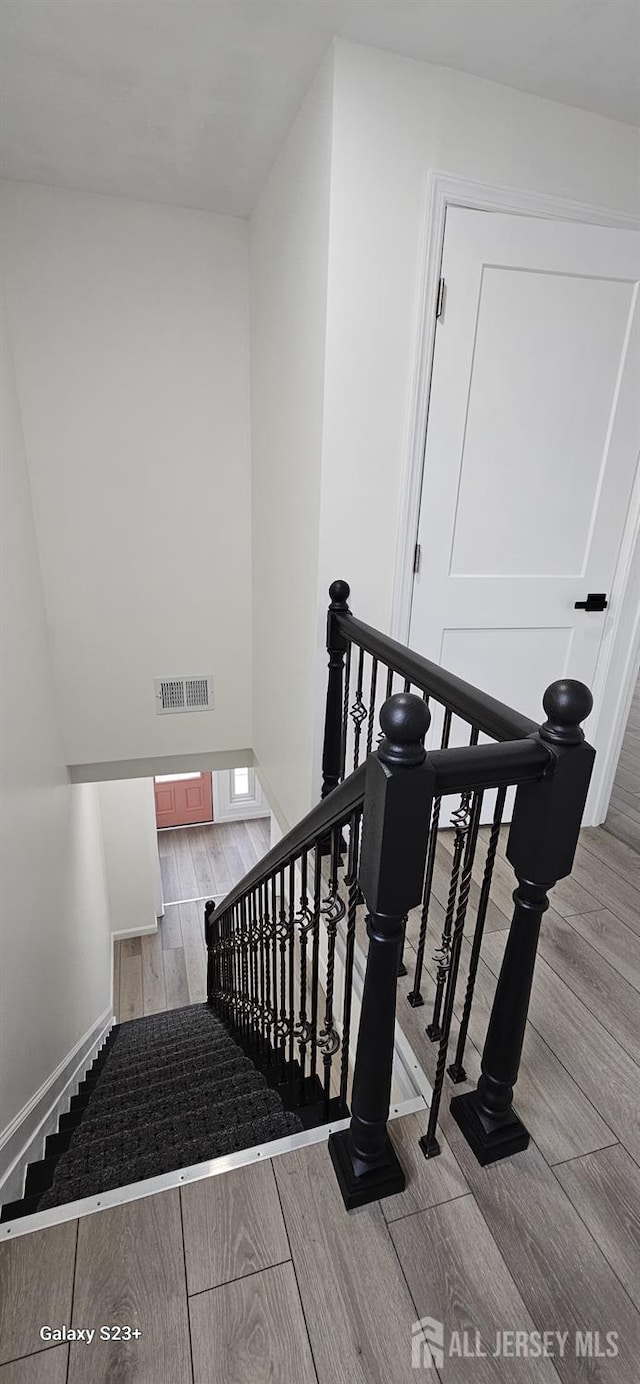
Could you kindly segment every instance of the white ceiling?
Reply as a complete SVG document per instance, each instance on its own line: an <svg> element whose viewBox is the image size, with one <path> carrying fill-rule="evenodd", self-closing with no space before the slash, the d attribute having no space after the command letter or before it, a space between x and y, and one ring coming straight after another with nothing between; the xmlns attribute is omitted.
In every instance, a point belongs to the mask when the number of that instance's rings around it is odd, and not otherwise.
<svg viewBox="0 0 640 1384"><path fill-rule="evenodd" d="M0 175L183 205L243 216L251 210L294 115L333 35L462 70L640 127L640 0L0 0Z"/></svg>

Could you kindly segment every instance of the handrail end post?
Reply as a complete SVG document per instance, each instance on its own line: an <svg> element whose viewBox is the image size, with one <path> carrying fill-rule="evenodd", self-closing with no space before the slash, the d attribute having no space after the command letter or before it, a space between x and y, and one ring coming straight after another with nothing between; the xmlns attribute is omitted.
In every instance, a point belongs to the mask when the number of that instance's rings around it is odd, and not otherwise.
<svg viewBox="0 0 640 1384"><path fill-rule="evenodd" d="M404 1190L406 1177L388 1134L395 1028L397 978L407 913L420 902L424 877L428 833L435 777L422 744L431 718L423 699L405 692L390 698L382 709L380 719L384 736L377 752L367 762L359 882L367 908L368 951L355 1062L349 1128L329 1135L329 1150L345 1205L349 1210Z"/></svg>
<svg viewBox="0 0 640 1384"><path fill-rule="evenodd" d="M530 1134L514 1110L512 1101L521 1059L542 918L549 905L548 894L558 880L571 874L595 756L593 748L586 743L580 722L588 716L594 703L586 685L572 680L560 680L547 689L542 702L548 718L538 731L540 741L552 752L552 773L538 780L519 785L508 840L507 857L513 867L517 883L513 897L515 905L484 1044L480 1076L476 1090L453 1097L449 1110L480 1164L485 1166L524 1150L529 1145Z"/></svg>

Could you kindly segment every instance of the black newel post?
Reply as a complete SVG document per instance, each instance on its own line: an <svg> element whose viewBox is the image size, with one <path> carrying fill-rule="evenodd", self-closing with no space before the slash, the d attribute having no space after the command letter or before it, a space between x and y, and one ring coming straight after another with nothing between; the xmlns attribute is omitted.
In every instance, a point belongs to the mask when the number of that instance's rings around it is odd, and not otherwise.
<svg viewBox="0 0 640 1384"><path fill-rule="evenodd" d="M583 683L563 679L549 686L542 701L548 719L537 734L550 752L550 771L545 778L518 787L506 854L519 882L513 896L515 907L487 1031L477 1090L454 1097L449 1106L452 1114L480 1163L485 1165L525 1149L530 1141L528 1132L515 1113L511 1103L519 1069L542 916L549 906L548 893L557 880L571 874L595 753L585 741L580 724L592 710L592 694Z"/></svg>
<svg viewBox="0 0 640 1384"><path fill-rule="evenodd" d="M328 610L327 627L327 650L329 657L329 666L325 719L322 766L323 777L321 795L323 799L339 784L342 772L343 700L344 663L348 642L337 628L335 615L349 613L348 600L351 590L345 581L335 580L329 588L331 603Z"/></svg>
<svg viewBox="0 0 640 1384"><path fill-rule="evenodd" d="M404 692L388 699L379 715L384 737L377 751L367 762L359 884L366 902L369 944L354 1072L350 1128L330 1135L329 1149L346 1206L350 1209L404 1189L405 1177L387 1133L392 1073L397 980L406 914L420 902L424 877L428 831L435 778L422 743L430 722L430 713L421 698Z"/></svg>

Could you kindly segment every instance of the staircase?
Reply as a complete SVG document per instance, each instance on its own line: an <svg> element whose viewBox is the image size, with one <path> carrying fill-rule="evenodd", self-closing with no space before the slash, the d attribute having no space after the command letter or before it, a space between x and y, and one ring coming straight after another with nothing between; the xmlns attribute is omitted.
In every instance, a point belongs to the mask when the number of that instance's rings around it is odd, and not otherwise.
<svg viewBox="0 0 640 1384"><path fill-rule="evenodd" d="M296 1133L303 1127L297 1115L286 1111L278 1090L273 1090L206 1005L195 1005L114 1026L59 1126L59 1132L46 1138L44 1159L28 1167L24 1199L4 1205L0 1219L5 1221L54 1207Z"/></svg>
<svg viewBox="0 0 640 1384"><path fill-rule="evenodd" d="M419 1009L426 948L435 946L436 984L426 1033L437 1048L428 1126L419 1146L427 1159L441 1153L436 1127L446 1077L455 1085L465 1080L465 1047L508 788L516 790L505 857L515 873L514 912L485 1038L478 1088L452 1096L450 1112L481 1165L503 1159L527 1147L529 1133L512 1106L534 973L538 935L552 885L571 873L595 753L580 727L594 705L588 687L564 678L550 685L542 697L546 719L541 725L353 617L346 582L336 580L330 589L327 635L329 666L324 739L322 800L215 906L211 900L204 907L208 1002L114 1027L55 1135L46 1139L44 1160L28 1167L24 1198L2 1208L2 1221L75 1201L351 1116L349 1128L327 1130L329 1151L346 1207L354 1208L404 1190L405 1175L389 1135L398 974L404 974L403 945L408 916L418 908L420 920L409 1005ZM454 835L446 880L438 885L438 833L448 810ZM365 977L357 991L355 958L361 905L366 911L367 955ZM472 937L464 999L457 991L464 932ZM455 1005L461 1010L454 1061L448 1062ZM425 749L427 734L439 748Z"/></svg>

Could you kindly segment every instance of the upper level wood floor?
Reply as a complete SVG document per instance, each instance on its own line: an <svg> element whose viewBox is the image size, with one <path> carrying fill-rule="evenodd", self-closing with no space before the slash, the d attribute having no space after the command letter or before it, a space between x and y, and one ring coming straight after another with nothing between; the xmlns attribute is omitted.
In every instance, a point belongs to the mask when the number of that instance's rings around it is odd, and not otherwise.
<svg viewBox="0 0 640 1384"><path fill-rule="evenodd" d="M416 1143L427 1122L423 1114L392 1122L391 1131L409 1179L403 1195L347 1215L342 1205L325 1145L318 1145L0 1245L0 1384L206 1384L408 1384L420 1377L464 1384L561 1380L569 1384L639 1384L640 1362L640 856L600 828L583 831L573 876L556 888L543 928L516 1104L533 1137L529 1149L506 1162L481 1170L449 1116L447 1088L442 1109L442 1156L426 1163ZM120 989L126 1004L182 1003L196 965L190 914L177 914L159 943L161 968L141 951L121 960ZM473 1080L507 930L512 881L506 864L499 864L478 980L467 1066ZM425 1315L444 1323L445 1347L474 1346L477 1329L483 1356L446 1355L442 1368L423 1371L412 1368L412 1324ZM44 1324L92 1327L114 1322L141 1329L139 1341L43 1346L38 1329ZM426 1070L432 1072L434 1051L424 1032L434 988L431 971L422 987L428 1006L414 1011L405 1001L412 974L399 982L398 1015ZM497 1332L568 1332L549 1358L494 1355ZM591 1350L616 1349L616 1355L575 1355L575 1332L591 1332ZM166 957L182 951L183 967Z"/></svg>

